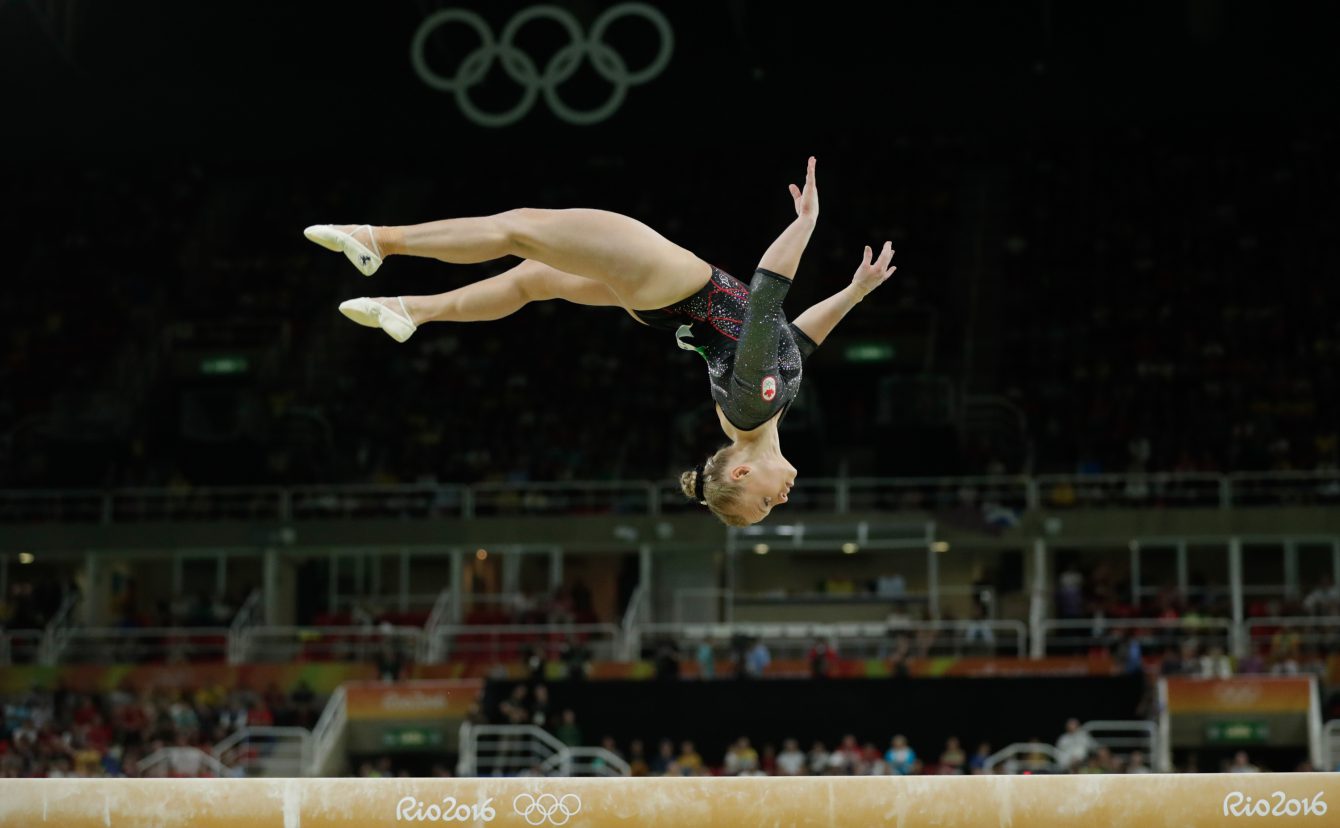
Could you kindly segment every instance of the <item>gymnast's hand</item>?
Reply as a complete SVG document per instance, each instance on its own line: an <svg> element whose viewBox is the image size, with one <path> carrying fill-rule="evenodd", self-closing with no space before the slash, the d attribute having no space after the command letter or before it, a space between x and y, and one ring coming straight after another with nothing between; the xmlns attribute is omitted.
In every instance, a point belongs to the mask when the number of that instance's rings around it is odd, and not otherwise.
<svg viewBox="0 0 1340 828"><path fill-rule="evenodd" d="M864 250L864 258L862 263L857 269L852 280L852 284L863 297L888 279L897 268L890 264L894 251L891 246L891 242L886 241L878 258L872 262L872 249L867 245Z"/></svg>
<svg viewBox="0 0 1340 828"><path fill-rule="evenodd" d="M819 211L817 187L815 179L815 173L816 159L811 156L808 160L806 178L803 191L794 184L789 185L789 190L793 198L796 212L798 218L806 218L812 221L817 220Z"/></svg>

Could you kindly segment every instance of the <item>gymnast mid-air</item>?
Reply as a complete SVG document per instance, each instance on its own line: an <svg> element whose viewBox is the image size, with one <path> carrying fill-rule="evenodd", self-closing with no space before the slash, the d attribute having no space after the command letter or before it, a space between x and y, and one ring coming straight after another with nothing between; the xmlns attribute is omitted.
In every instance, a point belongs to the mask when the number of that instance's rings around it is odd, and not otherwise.
<svg viewBox="0 0 1340 828"><path fill-rule="evenodd" d="M858 302L893 273L891 243L887 241L876 259L868 245L849 285L788 322L781 307L820 212L813 157L809 158L804 188L789 185L797 217L763 254L748 286L632 218L596 209L517 209L491 216L449 219L408 226L318 225L305 229L306 238L328 249L344 253L364 275L371 276L388 255L429 257L453 264L473 264L513 255L525 260L501 274L438 295L351 299L339 305L342 313L362 326L379 327L400 343L426 322L476 322L504 318L532 301L560 299L588 306L621 306L643 325L674 331L680 348L697 351L706 361L720 426L732 442L680 477L682 490L731 526L744 526L763 520L775 505L786 502L797 471L782 455L777 425L799 390L803 362Z"/></svg>

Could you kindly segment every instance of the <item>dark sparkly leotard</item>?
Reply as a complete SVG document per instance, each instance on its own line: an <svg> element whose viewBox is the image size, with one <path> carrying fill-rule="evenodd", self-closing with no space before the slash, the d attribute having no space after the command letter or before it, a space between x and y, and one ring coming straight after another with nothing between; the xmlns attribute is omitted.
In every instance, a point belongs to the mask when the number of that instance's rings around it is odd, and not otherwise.
<svg viewBox="0 0 1340 828"><path fill-rule="evenodd" d="M757 269L749 286L714 266L710 281L694 295L665 308L635 312L652 327L675 331L680 348L697 351L707 362L712 398L719 404L727 420L740 429L753 430L786 409L794 399L800 387L803 361L818 347L812 340L787 320L781 308L792 281L768 270Z"/></svg>

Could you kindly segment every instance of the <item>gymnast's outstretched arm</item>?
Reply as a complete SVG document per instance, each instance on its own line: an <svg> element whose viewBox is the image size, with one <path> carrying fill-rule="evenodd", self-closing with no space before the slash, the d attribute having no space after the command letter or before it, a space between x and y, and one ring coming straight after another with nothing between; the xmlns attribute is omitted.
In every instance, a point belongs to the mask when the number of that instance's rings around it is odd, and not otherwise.
<svg viewBox="0 0 1340 828"><path fill-rule="evenodd" d="M862 298L889 278L896 268L890 264L894 252L890 242L886 242L878 259L872 262L872 249L867 245L862 263L857 269L850 284L839 292L805 310L792 323L819 346L833 329Z"/></svg>

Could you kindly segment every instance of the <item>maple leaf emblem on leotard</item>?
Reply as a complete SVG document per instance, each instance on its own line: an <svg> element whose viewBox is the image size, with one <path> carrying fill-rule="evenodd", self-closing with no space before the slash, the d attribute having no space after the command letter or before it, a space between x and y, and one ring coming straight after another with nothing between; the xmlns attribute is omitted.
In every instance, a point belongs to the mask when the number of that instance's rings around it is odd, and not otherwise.
<svg viewBox="0 0 1340 828"><path fill-rule="evenodd" d="M777 390L777 382L775 376L768 376L763 379L761 387L761 395L764 401L771 401L775 398Z"/></svg>

